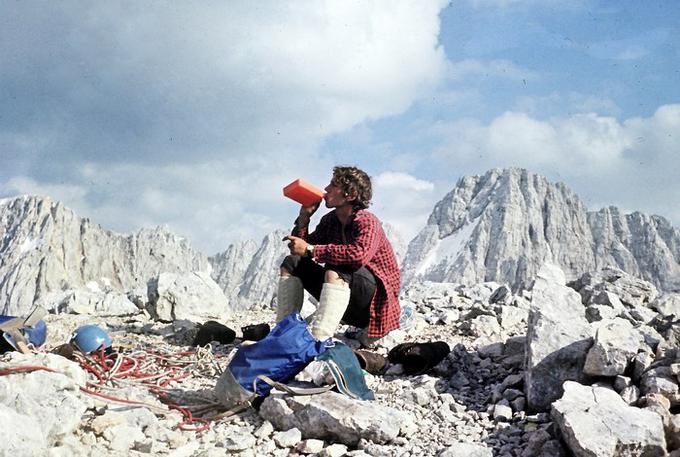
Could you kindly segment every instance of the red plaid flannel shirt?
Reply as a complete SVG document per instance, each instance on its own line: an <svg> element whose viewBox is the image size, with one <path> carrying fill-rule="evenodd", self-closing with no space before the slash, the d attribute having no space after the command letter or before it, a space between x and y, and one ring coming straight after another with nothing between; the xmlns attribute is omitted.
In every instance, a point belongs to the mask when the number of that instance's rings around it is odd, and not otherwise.
<svg viewBox="0 0 680 457"><path fill-rule="evenodd" d="M335 265L346 265L359 268L364 265L376 278L376 290L371 303L367 337L378 338L399 327L400 309L398 298L400 287L400 271L392 248L377 217L368 211L360 210L355 213L352 220L346 225L344 237L342 226L334 211L322 217L314 232L307 233L307 228L295 228L292 234L303 239L315 246L313 256L317 262Z"/></svg>

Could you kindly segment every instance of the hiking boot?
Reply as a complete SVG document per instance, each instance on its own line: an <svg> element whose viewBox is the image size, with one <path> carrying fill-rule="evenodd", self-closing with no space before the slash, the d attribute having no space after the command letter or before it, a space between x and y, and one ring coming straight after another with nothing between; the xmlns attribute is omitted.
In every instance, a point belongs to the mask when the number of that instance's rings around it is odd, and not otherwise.
<svg viewBox="0 0 680 457"><path fill-rule="evenodd" d="M353 351L359 362L360 367L369 373L375 375L381 374L384 370L387 364L387 359L383 356L379 354L370 351L362 350Z"/></svg>
<svg viewBox="0 0 680 457"><path fill-rule="evenodd" d="M260 324L256 324L245 326L241 328L243 337L242 336L243 340L252 341L260 341L268 335L270 331L270 326L265 323Z"/></svg>
<svg viewBox="0 0 680 457"><path fill-rule="evenodd" d="M201 325L195 338L192 344L194 346L204 346L213 341L217 341L221 344L231 344L235 339L236 334L235 331L216 321L210 320Z"/></svg>
<svg viewBox="0 0 680 457"><path fill-rule="evenodd" d="M435 342L421 343L403 343L396 346L389 351L388 358L390 362L397 364L402 364L405 374L415 375L424 373L438 364L450 353L450 349L447 343L440 341Z"/></svg>

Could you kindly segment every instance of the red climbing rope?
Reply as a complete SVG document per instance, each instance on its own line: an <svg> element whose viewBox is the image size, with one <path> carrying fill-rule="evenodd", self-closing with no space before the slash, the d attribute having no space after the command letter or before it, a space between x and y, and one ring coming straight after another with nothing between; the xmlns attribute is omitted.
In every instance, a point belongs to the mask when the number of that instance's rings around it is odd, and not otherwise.
<svg viewBox="0 0 680 457"><path fill-rule="evenodd" d="M169 384L179 382L191 376L198 362L198 352L184 351L172 353L163 353L156 351L135 351L130 354L119 352L105 353L102 348L91 355L76 354L77 361L84 370L96 378L95 382L88 381L87 387L80 387L80 391L114 402L144 406L158 410L158 406L135 400L131 400L100 392L99 390L106 388L110 389L110 385L134 383L145 387L170 409L178 411L184 417L178 427L182 430L200 432L210 428L210 420L194 416L191 410L192 406L181 405L171 399L166 391ZM44 366L20 366L0 369L0 376L18 373L26 373L40 370L58 373L58 371Z"/></svg>

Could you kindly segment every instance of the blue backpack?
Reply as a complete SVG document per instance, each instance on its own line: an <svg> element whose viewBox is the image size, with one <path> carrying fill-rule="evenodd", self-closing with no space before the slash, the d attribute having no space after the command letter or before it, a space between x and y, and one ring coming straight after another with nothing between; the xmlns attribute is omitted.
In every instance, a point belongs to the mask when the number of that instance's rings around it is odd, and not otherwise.
<svg viewBox="0 0 680 457"><path fill-rule="evenodd" d="M0 334L9 345L16 350L20 350L17 343L32 344L35 348L43 345L46 339L47 328L45 321L40 319L47 313L44 308L35 306L25 317L18 317L6 315L0 315Z"/></svg>
<svg viewBox="0 0 680 457"><path fill-rule="evenodd" d="M317 341L310 332L304 319L296 312L283 319L264 339L252 344L240 347L218 381L215 390L216 396L228 409L243 403L247 407L249 403L258 397L266 397L274 385L285 383L292 379L331 344L331 339ZM318 391L329 390L324 388Z"/></svg>
<svg viewBox="0 0 680 457"><path fill-rule="evenodd" d="M363 374L356 356L345 344L331 340L317 341L311 334L304 319L297 313L293 313L284 319L263 339L253 344L240 347L220 377L215 388L215 393L220 402L230 410L222 416L232 415L247 408L253 401L266 397L273 387L294 395L310 395L326 392L335 386L326 386L315 388L294 388L285 384L293 378L315 359L324 363L335 380L335 385L339 392L354 399L365 400L374 400L373 392L366 386Z"/></svg>

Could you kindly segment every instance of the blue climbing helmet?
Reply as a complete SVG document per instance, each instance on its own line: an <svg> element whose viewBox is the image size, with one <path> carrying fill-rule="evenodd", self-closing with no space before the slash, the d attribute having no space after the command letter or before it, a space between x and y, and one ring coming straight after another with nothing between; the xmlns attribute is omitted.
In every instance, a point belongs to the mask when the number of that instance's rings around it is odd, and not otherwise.
<svg viewBox="0 0 680 457"><path fill-rule="evenodd" d="M97 325L84 325L75 330L71 337L71 341L82 353L91 353L97 351L102 345L105 350L111 347L112 342L108 334Z"/></svg>

